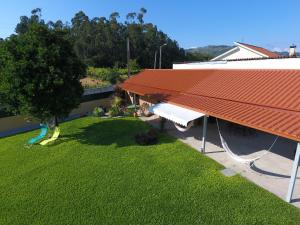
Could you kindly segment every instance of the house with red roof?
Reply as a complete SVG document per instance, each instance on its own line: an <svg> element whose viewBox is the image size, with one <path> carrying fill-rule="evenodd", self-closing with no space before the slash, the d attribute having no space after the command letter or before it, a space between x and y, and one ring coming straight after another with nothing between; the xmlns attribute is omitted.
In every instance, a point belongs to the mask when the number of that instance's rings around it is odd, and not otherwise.
<svg viewBox="0 0 300 225"><path fill-rule="evenodd" d="M283 56L276 53L268 50L264 48L248 44L238 42L234 42L236 46L233 48L218 56L217 56L209 61L201 62L179 62L173 63L173 69L300 69L300 58L297 58L296 49L295 45L290 46L289 55L287 56Z"/></svg>
<svg viewBox="0 0 300 225"><path fill-rule="evenodd" d="M262 156L269 152L279 138L281 142L290 142L295 148L294 161L283 162L282 157L274 159L273 163L267 162L267 165L281 165L289 170L290 176L281 177L280 183L275 185L278 179L274 182L272 187L265 187L266 181L256 181L263 187L267 188L281 197L285 198L287 202L291 202L295 188L300 158L300 59L294 56L282 57L265 49L259 47L241 43L237 43L237 47L223 54L208 62L198 62L173 64L173 69L145 70L130 78L120 85L134 105L148 104L150 112L162 119L173 123L178 130L184 132L194 125L196 120L203 119L202 126L201 151L205 153L206 145L207 123L208 117L215 118L222 146L225 152L238 162L253 162L258 158L246 159L232 152L223 137L218 124L218 120L222 120L232 124L236 124L263 132L274 137L274 141ZM287 193L278 194L283 189L287 189ZM249 171L252 180L251 165ZM272 190L274 184L278 189ZM280 151L285 152L285 146Z"/></svg>
<svg viewBox="0 0 300 225"><path fill-rule="evenodd" d="M280 57L280 55L274 52L272 52L264 48L244 43L239 42L235 42L234 41L235 47L216 57L211 60L212 61L229 60L246 59L250 59L269 58L276 58Z"/></svg>

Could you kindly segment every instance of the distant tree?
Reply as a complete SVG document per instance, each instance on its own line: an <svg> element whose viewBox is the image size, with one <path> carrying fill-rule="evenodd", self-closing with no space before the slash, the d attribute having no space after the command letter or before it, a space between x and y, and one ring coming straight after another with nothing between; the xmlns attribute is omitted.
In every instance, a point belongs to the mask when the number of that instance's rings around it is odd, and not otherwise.
<svg viewBox="0 0 300 225"><path fill-rule="evenodd" d="M20 34L11 36L0 44L0 101L8 111L17 114L28 115L44 121L54 117L55 119L64 117L68 115L72 109L76 108L79 104L83 89L79 80L85 75L85 66L76 55L69 40L66 39L66 31L50 29L45 25L37 23L32 23L26 28L27 32L20 32Z"/></svg>
<svg viewBox="0 0 300 225"><path fill-rule="evenodd" d="M130 51L131 59L135 59L138 65L142 68L153 68L155 51L158 51L160 45L167 43L167 46L163 50L163 57L162 64L163 68L170 68L173 61L184 60L184 50L180 48L177 42L171 39L163 32L158 30L157 26L156 26L151 23L145 23L144 18L147 12L146 8L142 8L137 12L131 12L127 14L125 23L120 23L118 20L120 16L118 12L112 12L108 19L104 17L90 19L82 12L77 13L72 20L71 32L75 45L75 50L79 57L83 59L88 66L101 67L113 67L116 63L120 66L125 66L127 62L126 55L126 40L129 36L130 44Z"/></svg>
<svg viewBox="0 0 300 225"><path fill-rule="evenodd" d="M114 12L110 14L112 15L109 16L109 20L112 21L117 22L117 20L120 16L118 12Z"/></svg>
<svg viewBox="0 0 300 225"><path fill-rule="evenodd" d="M59 20L55 22L51 21L48 22L47 25L50 29L53 29L62 30L67 28L65 24L60 20Z"/></svg>
<svg viewBox="0 0 300 225"><path fill-rule="evenodd" d="M114 67L115 63L121 67L125 67L127 63L126 50L126 40L129 36L130 44L130 51L131 59L135 59L138 65L142 68L153 68L154 58L155 53L161 44L168 43L163 49L163 53L162 68L168 68L172 67L172 62L184 60L185 55L183 49L179 47L178 43L170 38L167 34L162 31L158 30L157 26L151 23L146 23L144 19L147 12L146 8L142 8L137 12L131 12L127 14L125 23L119 21L120 16L118 12L112 12L108 18L100 17L89 18L83 11L79 11L72 19L70 25L64 24L61 20L45 22L41 17L41 9L33 9L30 17L22 16L16 28L16 33L21 34L26 32L31 24L38 24L45 25L52 30L64 30L68 35L68 39L73 43L75 52L81 58L85 64L95 67Z"/></svg>
<svg viewBox="0 0 300 225"><path fill-rule="evenodd" d="M208 61L212 59L214 57L208 54L197 52L192 53L188 52L187 52L185 57L185 61Z"/></svg>
<svg viewBox="0 0 300 225"><path fill-rule="evenodd" d="M126 24L128 24L135 23L136 13L134 12L130 12L132 13L128 13L126 16Z"/></svg>
<svg viewBox="0 0 300 225"><path fill-rule="evenodd" d="M140 11L137 16L137 18L140 24L143 24L144 22L143 18L144 16L147 12L147 10L146 9L142 7L140 10Z"/></svg>
<svg viewBox="0 0 300 225"><path fill-rule="evenodd" d="M41 19L41 10L40 8L36 8L31 11L31 16L29 17L25 16L21 16L20 18L20 22L17 25L15 29L15 31L17 34L21 34L27 32L28 29L31 24L37 23L41 24L45 24L44 20Z"/></svg>

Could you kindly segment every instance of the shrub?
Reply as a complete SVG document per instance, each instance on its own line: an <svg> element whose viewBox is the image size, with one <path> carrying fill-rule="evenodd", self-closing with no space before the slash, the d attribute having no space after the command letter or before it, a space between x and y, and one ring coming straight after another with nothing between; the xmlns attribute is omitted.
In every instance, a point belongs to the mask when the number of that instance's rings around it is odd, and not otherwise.
<svg viewBox="0 0 300 225"><path fill-rule="evenodd" d="M108 112L108 116L111 117L115 117L124 115L123 114L123 112L119 109L115 107L112 107Z"/></svg>
<svg viewBox="0 0 300 225"><path fill-rule="evenodd" d="M106 115L105 114L105 112L103 108L99 107L95 107L92 113L92 115L98 117Z"/></svg>
<svg viewBox="0 0 300 225"><path fill-rule="evenodd" d="M108 82L111 84L116 84L116 83L128 78L127 73L128 73L127 68L116 68L118 67L110 68L102 68L88 67L87 71L87 75L96 79L98 79L102 81ZM132 68L131 70L131 74L135 74L139 72L140 70L138 66L133 62Z"/></svg>
<svg viewBox="0 0 300 225"><path fill-rule="evenodd" d="M120 107L122 102L122 99L120 97L116 96L115 96L112 102L112 107Z"/></svg>
<svg viewBox="0 0 300 225"><path fill-rule="evenodd" d="M131 71L135 71L140 70L140 66L138 64L136 59L131 59L129 62L129 66L131 70Z"/></svg>
<svg viewBox="0 0 300 225"><path fill-rule="evenodd" d="M109 116L111 117L120 116L124 114L121 108L122 99L121 98L116 96L117 97L113 97L115 98L113 99L111 107L108 113Z"/></svg>
<svg viewBox="0 0 300 225"><path fill-rule="evenodd" d="M115 68L99 68L89 67L87 71L87 75L94 78L99 79L102 81L105 81L110 83L111 84L116 84L121 78L120 79L121 74L119 70Z"/></svg>
<svg viewBox="0 0 300 225"><path fill-rule="evenodd" d="M133 116L135 112L135 109L133 108L127 108L127 107L123 109L124 113L124 116Z"/></svg>
<svg viewBox="0 0 300 225"><path fill-rule="evenodd" d="M117 70L119 69L112 68L114 69L110 69L108 73L104 76L103 80L106 81L110 82L112 84L116 84L119 80L120 82L120 75L121 75L119 71Z"/></svg>
<svg viewBox="0 0 300 225"><path fill-rule="evenodd" d="M157 143L158 141L158 134L155 129L150 129L149 131L145 133L141 133L136 135L135 138L136 143L140 145L152 145Z"/></svg>
<svg viewBox="0 0 300 225"><path fill-rule="evenodd" d="M150 107L149 104L144 102L141 106L140 111L142 116L144 116L148 117L152 115L153 115L149 110Z"/></svg>

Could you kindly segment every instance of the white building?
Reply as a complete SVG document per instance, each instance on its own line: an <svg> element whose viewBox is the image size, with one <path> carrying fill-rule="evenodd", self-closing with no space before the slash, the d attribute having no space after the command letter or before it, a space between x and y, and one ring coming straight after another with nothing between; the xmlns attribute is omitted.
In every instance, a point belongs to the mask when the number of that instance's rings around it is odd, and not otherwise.
<svg viewBox="0 0 300 225"><path fill-rule="evenodd" d="M179 63L173 64L173 69L300 69L300 58L279 58L275 59L259 59L247 60L225 61L217 61L199 62L183 63Z"/></svg>
<svg viewBox="0 0 300 225"><path fill-rule="evenodd" d="M235 42L236 46L232 49L214 58L210 61L204 62L191 62L177 63L173 64L173 69L300 69L300 58L295 58L295 50L296 46L290 46L290 57L283 57L275 53L263 48L247 44Z"/></svg>
<svg viewBox="0 0 300 225"><path fill-rule="evenodd" d="M281 56L276 53L272 52L264 48L248 44L237 42L233 43L237 46L228 51L212 59L211 61L229 60L244 59L250 59L269 58L277 58Z"/></svg>

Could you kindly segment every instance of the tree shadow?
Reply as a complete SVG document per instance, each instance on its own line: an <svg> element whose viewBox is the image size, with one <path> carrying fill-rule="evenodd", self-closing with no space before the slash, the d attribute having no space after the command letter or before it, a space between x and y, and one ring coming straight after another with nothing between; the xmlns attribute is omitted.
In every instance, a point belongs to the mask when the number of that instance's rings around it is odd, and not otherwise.
<svg viewBox="0 0 300 225"><path fill-rule="evenodd" d="M65 142L69 140L75 140L85 145L110 145L114 144L118 147L133 146L138 145L135 141L135 135L150 130L151 126L142 121L138 120L112 119L107 119L90 125L82 128L80 128L79 132L75 132L71 134L63 135L59 142L55 143L55 145ZM161 135L159 135L159 144L173 142L173 138L161 138Z"/></svg>

